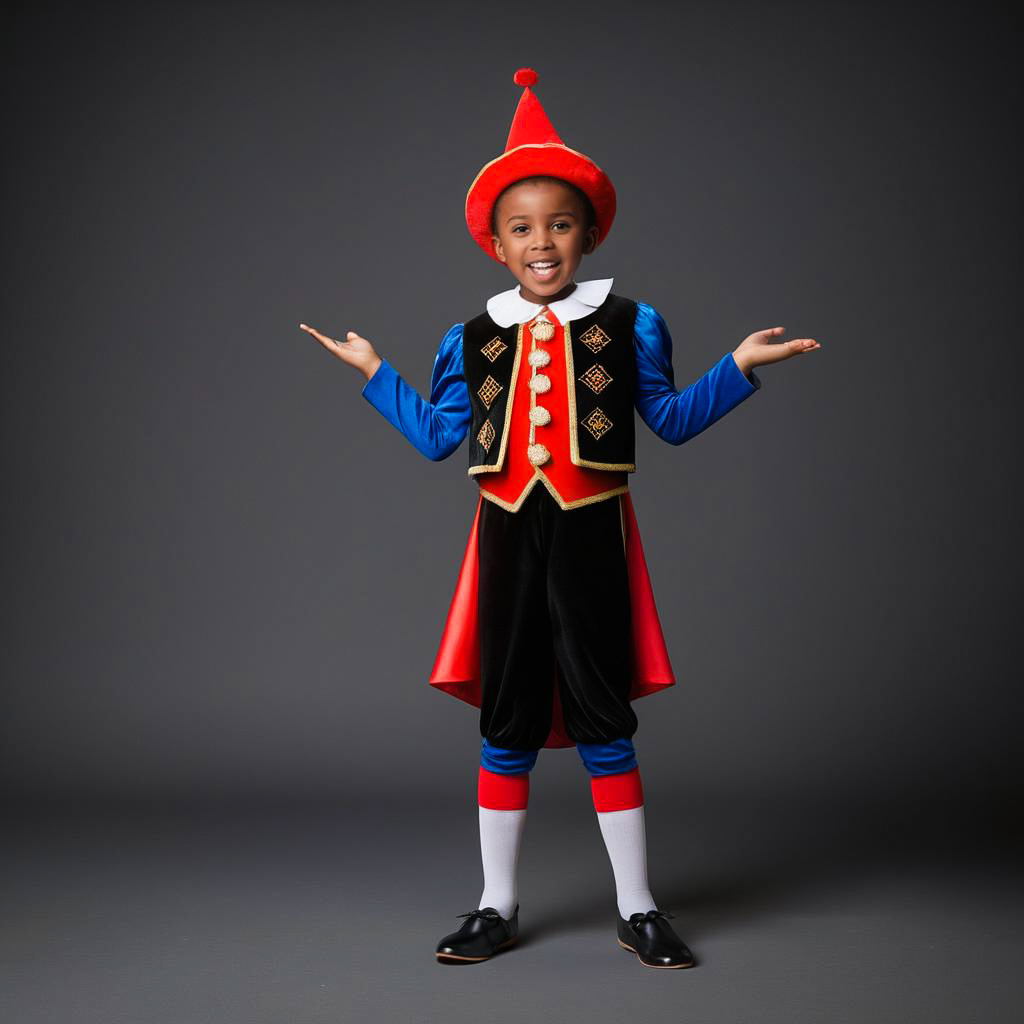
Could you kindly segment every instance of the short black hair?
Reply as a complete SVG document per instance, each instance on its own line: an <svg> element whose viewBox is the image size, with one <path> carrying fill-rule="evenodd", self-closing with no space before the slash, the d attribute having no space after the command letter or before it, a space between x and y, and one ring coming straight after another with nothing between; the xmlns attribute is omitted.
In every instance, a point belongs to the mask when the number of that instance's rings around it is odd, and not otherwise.
<svg viewBox="0 0 1024 1024"><path fill-rule="evenodd" d="M504 188L494 201L491 210L491 235L497 235L496 213L500 200L509 189L525 183L533 184L540 183L554 183L559 184L567 188L579 198L584 210L584 232L596 224L596 216L593 205L587 195L577 186L563 179L549 175L535 175L514 181Z"/></svg>

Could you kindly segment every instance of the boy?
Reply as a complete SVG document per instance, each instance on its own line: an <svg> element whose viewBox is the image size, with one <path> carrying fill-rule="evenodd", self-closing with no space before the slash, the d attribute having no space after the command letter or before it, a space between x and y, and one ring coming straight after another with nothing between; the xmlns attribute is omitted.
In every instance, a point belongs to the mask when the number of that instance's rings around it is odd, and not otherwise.
<svg viewBox="0 0 1024 1024"><path fill-rule="evenodd" d="M519 285L488 300L487 311L448 330L436 356L427 403L354 331L341 343L300 324L337 357L361 370L367 380L362 394L428 458L445 459L469 436L469 470L481 492L459 579L430 683L480 708L481 755L477 792L484 891L463 925L438 943L435 955L441 963L479 963L518 937L516 869L529 792L529 776L540 748L575 744L591 780L592 798L616 883L618 943L650 968L692 967L695 958L656 906L647 881L643 792L632 738L638 725L630 701L674 682L646 572L628 488L628 473L634 471L633 407L662 439L677 445L701 432L761 386L752 368L821 347L812 338L771 345L780 327L753 333L684 392L674 390L669 331L652 306L610 293L612 280L575 282L579 263L606 237L616 210L615 188L601 169L558 137L533 93L536 73L521 68L513 80L524 87L504 153L481 170L467 193L466 221L477 244L512 273Z"/></svg>

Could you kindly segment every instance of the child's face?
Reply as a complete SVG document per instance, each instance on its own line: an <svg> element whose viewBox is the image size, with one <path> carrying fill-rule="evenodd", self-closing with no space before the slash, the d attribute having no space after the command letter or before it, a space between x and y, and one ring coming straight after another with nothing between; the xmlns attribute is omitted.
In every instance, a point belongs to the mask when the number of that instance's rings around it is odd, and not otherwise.
<svg viewBox="0 0 1024 1024"><path fill-rule="evenodd" d="M501 196L495 212L496 235L491 237L495 253L518 280L522 297L532 302L545 304L562 299L574 290L574 276L583 256L593 251L597 243L598 229L595 225L585 230L585 210L579 197L567 185L551 182L531 182L512 186ZM554 265L537 267L537 263Z"/></svg>

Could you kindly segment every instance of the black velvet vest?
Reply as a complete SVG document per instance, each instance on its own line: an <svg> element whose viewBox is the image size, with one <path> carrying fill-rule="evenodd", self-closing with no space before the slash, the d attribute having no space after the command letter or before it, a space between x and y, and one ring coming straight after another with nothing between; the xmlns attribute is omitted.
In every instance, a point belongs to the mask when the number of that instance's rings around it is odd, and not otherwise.
<svg viewBox="0 0 1024 1024"><path fill-rule="evenodd" d="M637 309L636 301L609 293L602 305L588 315L564 324L569 406L570 456L573 465L606 470L635 471L634 439L635 363L634 333ZM525 325L499 326L486 312L464 323L463 362L473 415L468 437L469 475L502 469L508 441L514 384L531 340Z"/></svg>

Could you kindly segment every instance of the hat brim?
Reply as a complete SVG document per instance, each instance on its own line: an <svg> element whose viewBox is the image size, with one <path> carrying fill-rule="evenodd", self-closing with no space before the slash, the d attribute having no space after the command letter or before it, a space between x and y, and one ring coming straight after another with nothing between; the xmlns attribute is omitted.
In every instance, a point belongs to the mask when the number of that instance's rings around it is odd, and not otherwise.
<svg viewBox="0 0 1024 1024"><path fill-rule="evenodd" d="M597 245L603 241L610 229L616 210L616 192L608 176L589 157L561 143L523 144L504 153L484 166L473 181L467 193L465 213L470 234L480 247L496 261L500 262L492 246L491 214L494 203L502 191L514 182L535 175L547 175L565 180L581 189L593 204L598 232Z"/></svg>

